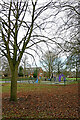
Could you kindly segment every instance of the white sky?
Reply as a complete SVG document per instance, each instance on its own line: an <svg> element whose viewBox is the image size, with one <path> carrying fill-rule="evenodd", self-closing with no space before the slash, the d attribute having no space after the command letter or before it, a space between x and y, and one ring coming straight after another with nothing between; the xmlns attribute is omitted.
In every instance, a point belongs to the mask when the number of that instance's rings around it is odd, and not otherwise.
<svg viewBox="0 0 80 120"><path fill-rule="evenodd" d="M54 20L52 16L51 18L49 19L54 21L52 24L52 25L48 23L46 27L49 27L49 31L48 29L45 33L45 30L43 30L41 31L43 35L49 36L48 35L52 37L53 39L53 37L57 37L58 35L57 33L55 36L55 34L60 26L62 25L60 24L63 24L63 20L64 20L66 20L66 17L64 17L65 13L64 11L60 13L59 13L56 18L54 16ZM37 53L36 55L34 51L33 54L31 50L30 54L31 53L35 56L36 64L39 66L41 66L39 60L40 59L37 55ZM33 61L33 60L29 55L28 57L29 65L30 63L33 67L34 66ZM25 30L21 30L19 36L19 40L23 35L24 33L25 35ZM42 43L40 44L42 48L46 51L47 51L47 48L45 44ZM55 40L59 42L64 42L59 38L57 39ZM46 0L43 1L39 0L40 4L44 3L42 4L44 4ZM49 12L49 9L46 13L48 16L50 14L51 10ZM28 19L26 15L25 20L26 18L29 22L29 20L30 19L28 15ZM64 33L64 31L62 35L60 35L60 37L64 37ZM55 48L55 44L51 44L53 45L51 46ZM42 15L43 16L45 16L46 18L44 11ZM40 56L42 55L41 52L38 52ZM65 59L65 55L61 54L63 55L63 59ZM66 33L66 37L68 33L65 32ZM39 34L39 32L40 32L37 28ZM57 12L54 10L53 10L53 11ZM36 49L37 51L39 50L37 49ZM51 26L51 31L50 29ZM63 19L62 21L62 17ZM36 30L35 32L37 32Z"/></svg>
<svg viewBox="0 0 80 120"><path fill-rule="evenodd" d="M61 37L64 37L66 40L66 36L68 41L69 33L69 32L64 31L63 34L60 35L59 34L61 33L57 32L58 28L62 25L60 24L63 24L63 21L66 21L66 17L63 16L65 16L65 12L63 12L65 11L61 12L57 15L56 19L55 17L51 17L50 20L52 21L53 19L53 23L51 24L49 23L45 25L47 26L41 26L44 27L50 28L49 29L45 31L46 30L42 30L41 33L44 35L48 36L52 38L54 37L58 37L58 35ZM45 19L47 17L54 12L55 13L56 13L56 9L54 10L53 8L53 11L49 10L46 11L46 15L44 11L43 13L39 18L43 16ZM25 30L24 29L20 29L19 35L18 36L18 40L19 40L24 36L25 32ZM39 59L39 58L35 53L31 51L31 52L35 57L36 62L38 66L40 66ZM45 5L45 2L50 0L43 0L45 1L41 0L38 0L40 5L42 4ZM28 14L27 12L25 19L25 20L30 21L31 20L29 15ZM45 45L42 43L40 44L42 48L46 51L47 49L46 45ZM33 62L31 61L33 61L31 57L29 56L28 55L28 60L31 65L32 65ZM55 40L58 42L62 42L64 41L59 38ZM37 28L35 32L38 33L40 33L39 29ZM39 56L41 56L41 52L39 52L37 48L36 50L37 50L39 54ZM41 22L40 19L36 22L39 23ZM54 44L50 45L55 48L55 45ZM64 56L63 59L65 58L65 55L61 54ZM55 36L56 31L57 33ZM34 2L36 1L34 0L33 0ZM57 0L52 0L55 1ZM9 1L11 0L7 0ZM61 0L63 1L65 0ZM45 20L44 21L45 23Z"/></svg>

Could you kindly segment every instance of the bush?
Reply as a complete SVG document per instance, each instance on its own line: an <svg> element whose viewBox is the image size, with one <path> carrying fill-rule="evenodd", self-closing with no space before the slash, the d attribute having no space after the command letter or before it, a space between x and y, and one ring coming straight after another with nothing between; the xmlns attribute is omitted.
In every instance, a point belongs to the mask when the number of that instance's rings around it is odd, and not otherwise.
<svg viewBox="0 0 80 120"><path fill-rule="evenodd" d="M18 75L19 77L23 77L23 67L21 66L19 67L19 71Z"/></svg>
<svg viewBox="0 0 80 120"><path fill-rule="evenodd" d="M33 74L33 77L36 78L37 78L37 70L35 70Z"/></svg>

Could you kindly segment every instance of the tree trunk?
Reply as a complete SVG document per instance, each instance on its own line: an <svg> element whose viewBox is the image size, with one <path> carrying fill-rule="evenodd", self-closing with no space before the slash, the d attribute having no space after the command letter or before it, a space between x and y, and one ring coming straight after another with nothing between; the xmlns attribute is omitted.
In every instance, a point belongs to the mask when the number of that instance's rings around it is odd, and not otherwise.
<svg viewBox="0 0 80 120"><path fill-rule="evenodd" d="M58 76L59 78L60 70L60 66L58 62Z"/></svg>
<svg viewBox="0 0 80 120"><path fill-rule="evenodd" d="M10 97L10 101L17 101L17 84L18 72L18 68L16 67L12 69L11 72L11 86Z"/></svg>
<svg viewBox="0 0 80 120"><path fill-rule="evenodd" d="M77 60L76 63L76 82L77 80L77 72L78 74L77 65Z"/></svg>
<svg viewBox="0 0 80 120"><path fill-rule="evenodd" d="M76 82L77 80L77 68L76 70Z"/></svg>

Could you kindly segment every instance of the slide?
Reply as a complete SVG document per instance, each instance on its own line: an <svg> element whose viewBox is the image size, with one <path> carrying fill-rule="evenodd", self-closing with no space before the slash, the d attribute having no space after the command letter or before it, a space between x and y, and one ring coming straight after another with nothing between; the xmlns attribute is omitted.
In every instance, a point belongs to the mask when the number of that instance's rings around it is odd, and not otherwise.
<svg viewBox="0 0 80 120"><path fill-rule="evenodd" d="M38 77L37 80L36 79L35 83L38 83Z"/></svg>

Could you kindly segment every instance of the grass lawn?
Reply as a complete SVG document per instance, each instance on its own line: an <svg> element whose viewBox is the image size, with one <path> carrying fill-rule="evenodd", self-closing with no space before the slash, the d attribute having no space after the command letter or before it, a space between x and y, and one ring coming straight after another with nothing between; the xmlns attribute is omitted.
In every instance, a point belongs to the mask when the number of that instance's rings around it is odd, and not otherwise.
<svg viewBox="0 0 80 120"><path fill-rule="evenodd" d="M55 88L59 87L54 85L53 87L53 85L49 85L37 84L32 84L22 83L18 83L17 88L18 93L19 92L22 91L26 92L27 91L41 91L45 89L46 90L52 90L50 89L54 87ZM3 83L2 92L5 93L9 93L10 91L10 83Z"/></svg>
<svg viewBox="0 0 80 120"><path fill-rule="evenodd" d="M48 85L49 82L50 84L50 81L45 82L44 80L44 84L42 81L40 84L32 84L22 83L18 83L17 86L17 91L36 91L34 90L39 91L46 89L44 90L51 90L51 88L58 88L60 86L64 86L64 84L60 85L59 84L53 85L52 84ZM12 84L8 83L3 83L2 92L5 93L6 91L6 93L10 92L10 85ZM66 85L74 84L78 84L78 82L77 81L69 82L67 80ZM46 83L47 83L48 84L46 84Z"/></svg>
<svg viewBox="0 0 80 120"><path fill-rule="evenodd" d="M9 78L3 78L5 79L0 79L0 81L9 81L11 79ZM29 80L30 79L31 80L30 78L18 78L19 81L24 80ZM76 80L76 78L66 78L66 80ZM77 80L80 80L80 78L77 78ZM32 79L32 81L33 80L35 79Z"/></svg>
<svg viewBox="0 0 80 120"><path fill-rule="evenodd" d="M18 87L17 92L18 101L17 102L13 102L9 101L10 93L10 83L4 83L2 87L2 112L3 118L6 118L11 120L16 119L25 118L27 120L29 118L35 118L35 120L38 120L38 118L72 118L78 118L78 107L79 109L78 102L78 83L74 84L67 84L66 86L62 85L57 85L39 84L32 84L18 83Z"/></svg>
<svg viewBox="0 0 80 120"><path fill-rule="evenodd" d="M76 80L76 78L66 78L66 80ZM80 80L80 78L77 78L77 80Z"/></svg>
<svg viewBox="0 0 80 120"><path fill-rule="evenodd" d="M26 78L20 77L22 78L18 77L18 81L25 80L33 80L33 78ZM2 78L4 79L0 79L0 81L10 81L10 78Z"/></svg>

